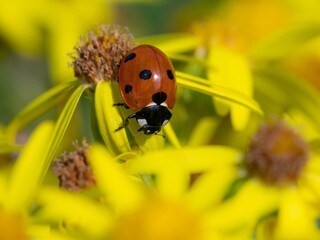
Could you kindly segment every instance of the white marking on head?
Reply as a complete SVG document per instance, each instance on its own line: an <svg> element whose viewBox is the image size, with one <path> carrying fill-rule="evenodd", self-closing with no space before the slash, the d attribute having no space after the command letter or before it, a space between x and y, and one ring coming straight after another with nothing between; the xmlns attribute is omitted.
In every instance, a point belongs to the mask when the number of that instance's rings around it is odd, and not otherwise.
<svg viewBox="0 0 320 240"><path fill-rule="evenodd" d="M146 131L149 133L152 131L148 130Z"/></svg>
<svg viewBox="0 0 320 240"><path fill-rule="evenodd" d="M154 102L152 102L148 104L147 107L152 106L158 105Z"/></svg>
<svg viewBox="0 0 320 240"><path fill-rule="evenodd" d="M147 124L147 120L145 119L137 119L138 124L142 127Z"/></svg>
<svg viewBox="0 0 320 240"><path fill-rule="evenodd" d="M162 126L164 126L170 121L168 120L164 120L164 123L163 121Z"/></svg>
<svg viewBox="0 0 320 240"><path fill-rule="evenodd" d="M162 102L164 103L159 104L165 107L169 107L168 106L166 102Z"/></svg>

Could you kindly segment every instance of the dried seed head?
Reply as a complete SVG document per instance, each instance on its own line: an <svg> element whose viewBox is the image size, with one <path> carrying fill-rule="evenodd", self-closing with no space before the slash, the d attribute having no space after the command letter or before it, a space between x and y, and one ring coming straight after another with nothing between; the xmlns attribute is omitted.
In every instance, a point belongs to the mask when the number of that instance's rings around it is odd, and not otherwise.
<svg viewBox="0 0 320 240"><path fill-rule="evenodd" d="M58 176L60 183L60 187L64 188L70 191L77 191L95 185L95 177L89 164L87 158L87 151L89 147L88 143L84 139L82 142L82 146L79 146L77 142L74 143L76 150L72 152L68 153L63 153L59 159L55 159L54 163L53 168L54 173Z"/></svg>
<svg viewBox="0 0 320 240"><path fill-rule="evenodd" d="M74 69L75 76L84 80L89 83L93 83L95 84L99 81L116 79L118 72L118 67L121 60L126 53L134 47L134 39L128 28L115 25L104 25L97 28L96 32L90 31L87 37L80 37L78 45L74 47L75 53L71 55L73 59L72 65Z"/></svg>
<svg viewBox="0 0 320 240"><path fill-rule="evenodd" d="M295 182L300 175L304 166L309 158L309 151L308 144L292 129L282 121L275 121L273 120L268 123L261 125L260 128L252 140L247 154L245 159L252 174L259 177L269 184L282 184Z"/></svg>

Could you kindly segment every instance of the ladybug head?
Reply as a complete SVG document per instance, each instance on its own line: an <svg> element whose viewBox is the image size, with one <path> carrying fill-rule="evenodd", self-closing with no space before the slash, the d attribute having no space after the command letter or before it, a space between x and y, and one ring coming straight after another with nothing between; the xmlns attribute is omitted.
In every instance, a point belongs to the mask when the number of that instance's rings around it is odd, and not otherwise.
<svg viewBox="0 0 320 240"><path fill-rule="evenodd" d="M141 127L138 131L143 131L145 135L156 134L160 131L162 126L166 125L169 121L172 115L170 111L169 111L167 107L160 105L152 105L147 107L146 107L135 113L135 117L138 123Z"/></svg>

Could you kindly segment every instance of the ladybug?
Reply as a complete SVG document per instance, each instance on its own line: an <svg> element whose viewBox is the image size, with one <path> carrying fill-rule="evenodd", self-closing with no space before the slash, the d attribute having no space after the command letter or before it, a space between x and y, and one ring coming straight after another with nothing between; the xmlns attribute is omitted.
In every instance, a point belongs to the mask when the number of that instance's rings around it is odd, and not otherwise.
<svg viewBox="0 0 320 240"><path fill-rule="evenodd" d="M129 119L135 118L140 127L137 132L143 131L144 135L156 134L160 131L162 126L166 125L169 121L172 115L169 109L173 109L176 99L176 80L173 65L169 59L162 51L155 47L150 45L141 45L134 48L126 54L120 62L118 78L121 94L125 103L114 104L139 111L129 115L125 120L123 124L115 131L117 131L125 127L129 124Z"/></svg>

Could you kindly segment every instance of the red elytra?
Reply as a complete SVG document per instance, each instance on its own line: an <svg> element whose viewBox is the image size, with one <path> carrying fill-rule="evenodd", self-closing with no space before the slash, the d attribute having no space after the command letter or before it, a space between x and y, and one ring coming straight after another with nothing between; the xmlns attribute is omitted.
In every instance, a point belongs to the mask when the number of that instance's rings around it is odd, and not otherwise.
<svg viewBox="0 0 320 240"><path fill-rule="evenodd" d="M140 45L128 52L125 57L121 60L119 70L118 81L119 79L120 90L125 104L114 104L120 106L126 105L133 110L141 109L136 112L131 114L125 119L123 124L115 131L117 131L125 127L129 124L129 119L135 118L140 127L137 132L143 131L144 135L156 134L168 123L172 115L168 108L172 109L176 100L176 80L173 65L165 54L157 48L149 45Z"/></svg>
<svg viewBox="0 0 320 240"><path fill-rule="evenodd" d="M174 69L172 63L164 53L156 47L149 45L140 45L128 52L125 57L121 60L119 70L119 81L121 94L126 104L132 109L139 109L148 105L154 102L153 94L161 92L166 94L166 99L162 104L166 104L172 110L176 100L176 83ZM162 98L158 101L164 100Z"/></svg>

